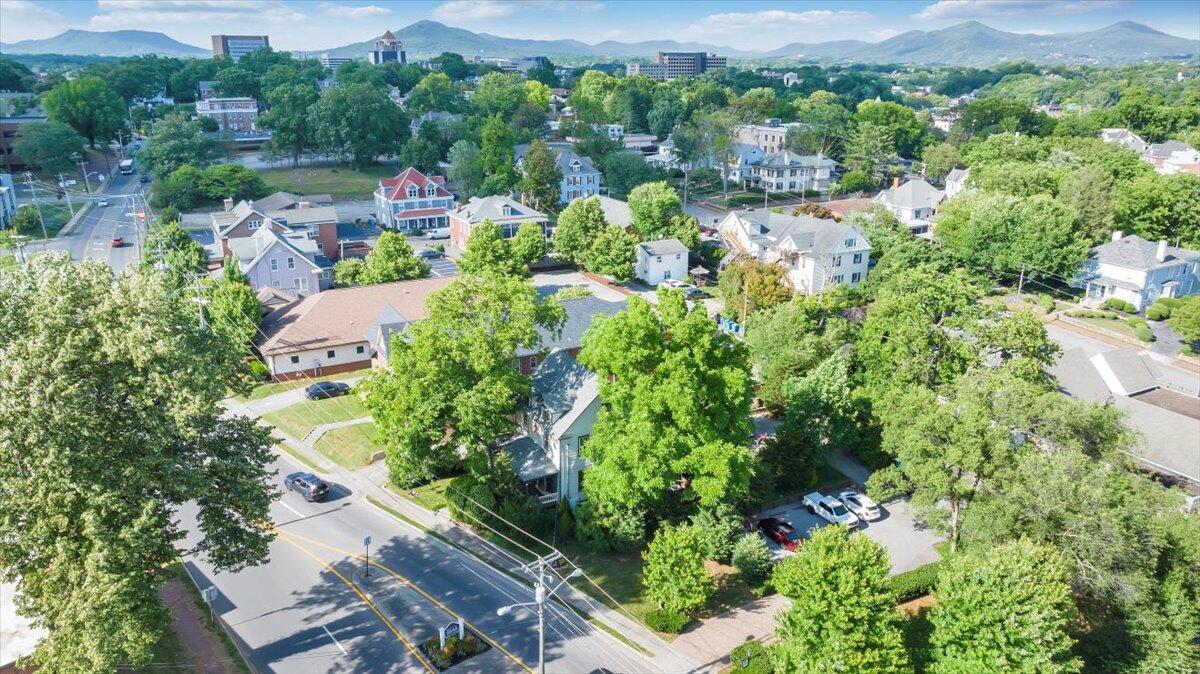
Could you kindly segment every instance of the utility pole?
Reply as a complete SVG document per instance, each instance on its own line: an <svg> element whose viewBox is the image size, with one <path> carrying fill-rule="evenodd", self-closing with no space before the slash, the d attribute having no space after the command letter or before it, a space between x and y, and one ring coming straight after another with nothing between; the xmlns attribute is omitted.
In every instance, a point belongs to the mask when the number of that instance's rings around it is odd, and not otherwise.
<svg viewBox="0 0 1200 674"><path fill-rule="evenodd" d="M1025 272L1025 268L1023 264L1020 272L1019 281L1017 292L1017 296L1020 297L1022 292L1023 285Z"/></svg>
<svg viewBox="0 0 1200 674"><path fill-rule="evenodd" d="M515 604L500 608L495 612L500 616L505 615L514 608L523 607L536 607L538 618L538 632L539 636L538 657L538 674L545 674L545 619L544 606L547 599L552 596L569 580L583 575L582 569L577 568L560 581L558 585L551 589L546 588L546 567L564 557L560 552L556 552L539 558L535 561L520 568L524 572L534 577L534 602Z"/></svg>
<svg viewBox="0 0 1200 674"><path fill-rule="evenodd" d="M33 203L38 214L39 220L43 235L43 248L48 237L44 222L43 216L38 199L37 190L32 177L32 173L27 171L25 175L27 182L27 186L32 193Z"/></svg>
<svg viewBox="0 0 1200 674"><path fill-rule="evenodd" d="M69 212L73 218L75 214L67 187L65 178L63 174L59 172L58 176L60 185L68 204Z"/></svg>
<svg viewBox="0 0 1200 674"><path fill-rule="evenodd" d="M80 166L81 172L85 181L85 188L87 193L91 195L90 184L86 167L86 160L78 153L74 153L72 157L76 158L76 164Z"/></svg>

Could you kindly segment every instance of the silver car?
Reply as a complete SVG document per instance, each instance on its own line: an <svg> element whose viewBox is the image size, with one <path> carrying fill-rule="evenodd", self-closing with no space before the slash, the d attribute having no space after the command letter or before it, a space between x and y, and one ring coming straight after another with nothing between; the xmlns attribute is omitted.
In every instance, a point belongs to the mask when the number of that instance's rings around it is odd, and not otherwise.
<svg viewBox="0 0 1200 674"><path fill-rule="evenodd" d="M844 491L839 494L838 498L848 509L864 521L872 521L878 519L881 513L880 506L867 496L859 492L853 491Z"/></svg>

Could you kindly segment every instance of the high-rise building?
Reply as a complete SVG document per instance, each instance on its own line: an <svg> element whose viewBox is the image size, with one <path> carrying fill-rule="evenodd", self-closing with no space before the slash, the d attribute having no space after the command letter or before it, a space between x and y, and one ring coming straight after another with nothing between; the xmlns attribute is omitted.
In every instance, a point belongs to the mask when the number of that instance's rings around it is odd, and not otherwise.
<svg viewBox="0 0 1200 674"><path fill-rule="evenodd" d="M406 56L403 50L401 41L388 29L376 42L376 48L368 53L368 60L375 65L380 65L389 62L396 62L402 64L406 64Z"/></svg>
<svg viewBox="0 0 1200 674"><path fill-rule="evenodd" d="M232 35L212 35L213 57L227 57L236 62L243 56L259 49L270 48L269 37L264 35L256 36Z"/></svg>
<svg viewBox="0 0 1200 674"><path fill-rule="evenodd" d="M627 75L631 76L641 74L660 81L674 79L678 77L696 77L709 70L726 67L726 57L709 53L697 52L659 52L652 63L647 64L631 63L627 64Z"/></svg>
<svg viewBox="0 0 1200 674"><path fill-rule="evenodd" d="M342 57L332 56L327 53L322 53L319 58L319 61L326 70L333 71L337 69L340 65L357 60L355 57Z"/></svg>

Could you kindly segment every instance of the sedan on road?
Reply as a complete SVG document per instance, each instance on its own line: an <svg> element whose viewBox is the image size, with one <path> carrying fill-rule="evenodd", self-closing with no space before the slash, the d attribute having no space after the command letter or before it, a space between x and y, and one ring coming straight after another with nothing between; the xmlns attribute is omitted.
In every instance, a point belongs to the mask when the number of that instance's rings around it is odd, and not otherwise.
<svg viewBox="0 0 1200 674"><path fill-rule="evenodd" d="M799 544L801 539L799 533L789 522L773 517L763 518L758 523L758 528L764 536L790 551L794 551Z"/></svg>
<svg viewBox="0 0 1200 674"><path fill-rule="evenodd" d="M299 492L305 500L310 502L324 500L329 492L329 485L313 473L295 472L285 476L284 485L287 490Z"/></svg>
<svg viewBox="0 0 1200 674"><path fill-rule="evenodd" d="M115 237L111 239L111 247L116 248L120 248L124 246L124 242L123 237Z"/></svg>
<svg viewBox="0 0 1200 674"><path fill-rule="evenodd" d="M109 204L108 200L101 200L97 202L97 207L107 207L110 205Z"/></svg>
<svg viewBox="0 0 1200 674"><path fill-rule="evenodd" d="M417 257L428 260L438 259L444 257L443 253L434 249L423 249L417 253Z"/></svg>
<svg viewBox="0 0 1200 674"><path fill-rule="evenodd" d="M318 382L311 385L305 389L305 397L310 400L316 400L336 397L347 394L350 390L350 385L343 382Z"/></svg>
<svg viewBox="0 0 1200 674"><path fill-rule="evenodd" d="M880 507L874 501L864 494L851 490L840 492L838 499L846 506L844 507L864 521L872 521L880 518Z"/></svg>

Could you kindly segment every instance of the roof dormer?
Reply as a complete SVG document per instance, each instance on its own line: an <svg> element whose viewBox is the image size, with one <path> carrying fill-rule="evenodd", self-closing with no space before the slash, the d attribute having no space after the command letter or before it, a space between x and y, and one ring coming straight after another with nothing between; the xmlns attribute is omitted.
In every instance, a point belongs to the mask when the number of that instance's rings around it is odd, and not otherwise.
<svg viewBox="0 0 1200 674"><path fill-rule="evenodd" d="M431 197L436 195L436 185L431 182L426 185L425 192L426 190L426 196Z"/></svg>
<svg viewBox="0 0 1200 674"><path fill-rule="evenodd" d="M415 184L410 184L407 189L407 196L410 198L414 198L418 196L418 189Z"/></svg>

